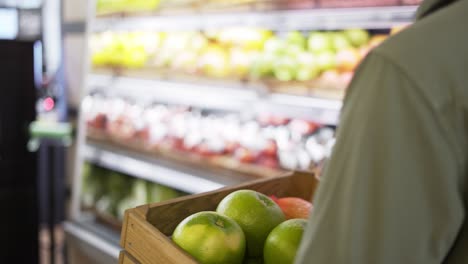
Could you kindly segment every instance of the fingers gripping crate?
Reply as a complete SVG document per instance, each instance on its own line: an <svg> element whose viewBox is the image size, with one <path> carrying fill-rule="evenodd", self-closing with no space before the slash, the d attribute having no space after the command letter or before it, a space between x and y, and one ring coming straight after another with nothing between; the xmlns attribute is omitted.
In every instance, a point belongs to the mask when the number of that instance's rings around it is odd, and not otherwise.
<svg viewBox="0 0 468 264"><path fill-rule="evenodd" d="M178 198L170 201L145 205L132 209L126 211L122 229L121 240L121 245L123 249L120 258L120 263L128 264L132 263L145 264L197 264L196 260L172 242L170 237L178 224L184 219L190 215L202 211L212 211L216 210L217 205L225 196L234 191L242 189L248 189L258 191L267 195L274 195L278 197L284 197L293 196L302 198L310 201L318 183L318 181L312 173L300 172L295 172L286 175L273 178L259 180L232 187L225 188L210 192Z"/></svg>

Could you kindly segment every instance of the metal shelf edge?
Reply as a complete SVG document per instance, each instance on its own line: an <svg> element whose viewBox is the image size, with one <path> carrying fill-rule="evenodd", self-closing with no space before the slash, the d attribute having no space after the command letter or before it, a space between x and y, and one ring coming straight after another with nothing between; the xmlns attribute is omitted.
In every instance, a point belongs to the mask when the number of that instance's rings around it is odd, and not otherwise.
<svg viewBox="0 0 468 264"><path fill-rule="evenodd" d="M92 145L86 144L84 151L84 156L86 160L94 162L101 166L134 176L143 179L161 184L183 191L193 194L211 191L225 186L224 184L212 181L199 176L191 175L184 172L150 163L146 161L135 158L127 154L121 154L94 147Z"/></svg>
<svg viewBox="0 0 468 264"><path fill-rule="evenodd" d="M128 17L123 19L118 17L97 18L95 23L92 28L92 31L96 32L108 30L163 30L217 28L231 26L249 26L262 27L279 30L339 29L345 27L388 28L396 24L412 22L417 6L391 6L389 7L339 8L319 9L296 10L278 11L208 14L163 15L163 16Z"/></svg>
<svg viewBox="0 0 468 264"><path fill-rule="evenodd" d="M169 103L181 104L218 109L231 110L237 110L243 108L256 99L256 92L242 87L240 84L238 88L220 87L220 85L199 84L184 82L179 82L151 79L145 79L129 77L115 77L108 75L103 75L91 74L89 78L89 87L104 90L110 95L115 95L124 96L145 103L151 103L153 99ZM222 92L222 96L230 100L219 100L220 92Z"/></svg>
<svg viewBox="0 0 468 264"><path fill-rule="evenodd" d="M313 121L327 125L338 125L342 106L344 104L339 100L326 99L320 98L299 96L283 94L272 94L264 99L259 101L259 102L256 106L256 112L266 112L271 114L286 115L295 118L300 118Z"/></svg>
<svg viewBox="0 0 468 264"><path fill-rule="evenodd" d="M66 232L83 241L89 244L95 248L118 260L121 249L119 245L116 245L83 228L77 225L72 222L65 222L64 227Z"/></svg>

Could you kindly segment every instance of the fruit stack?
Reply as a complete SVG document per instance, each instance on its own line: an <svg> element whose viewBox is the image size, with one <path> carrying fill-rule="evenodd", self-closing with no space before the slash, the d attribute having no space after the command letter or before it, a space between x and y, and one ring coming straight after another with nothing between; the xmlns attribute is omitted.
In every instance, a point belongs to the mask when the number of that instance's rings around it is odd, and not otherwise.
<svg viewBox="0 0 468 264"><path fill-rule="evenodd" d="M98 14L108 13L121 12L132 12L149 11L157 9L161 0L98 0L96 7Z"/></svg>
<svg viewBox="0 0 468 264"><path fill-rule="evenodd" d="M261 55L258 56L251 68L251 77L258 78L273 77L281 81L309 81L317 78L322 74L333 72L347 73L353 71L364 55L366 55L370 48L369 44L376 40L371 40L368 31L357 29L352 30L328 32L313 31L306 37L303 33L295 31L288 33L285 38L273 37L266 41Z"/></svg>
<svg viewBox="0 0 468 264"><path fill-rule="evenodd" d="M206 32L202 34L198 32L173 32L145 33L141 32L123 33L111 33L107 32L95 35L91 41L91 48L93 65L99 67L106 66L130 68L155 67L160 71L164 69L179 72L193 73L218 78L225 78L231 76L241 78L247 74L252 59L261 48L265 38L268 38L271 33L265 30L232 28L228 30L212 32Z"/></svg>
<svg viewBox="0 0 468 264"><path fill-rule="evenodd" d="M199 212L189 216L179 223L172 235L172 240L181 248L190 254L201 264L229 263L231 264L252 263L279 264L293 264L302 236L307 224L307 219L312 207L310 203L300 198L292 197L281 198L269 197L256 191L243 189L233 192L223 198L217 207L216 211L207 211Z"/></svg>
<svg viewBox="0 0 468 264"><path fill-rule="evenodd" d="M129 33L118 33L104 32L104 33L93 35L90 41L90 50L92 54L92 64L97 67L106 66L119 66L131 69L134 68L141 68L148 64L149 58L155 54L160 40L160 34L153 34L137 32Z"/></svg>
<svg viewBox="0 0 468 264"><path fill-rule="evenodd" d="M226 28L228 29L199 32L142 32L114 33L106 32L94 35L91 41L92 62L95 67L122 67L128 69L136 69L147 68L151 70L150 76L165 73L169 78L181 73L215 78L240 80L272 84L266 80L277 80L286 84L292 81L301 82L307 87L316 86L325 86L345 88L350 79L355 68L368 51L373 48L385 39L386 35L370 36L369 31L358 29L352 29L341 31L322 32L318 31L308 32L293 31L288 33L284 36L265 29L255 28ZM308 82L319 79L320 84Z"/></svg>
<svg viewBox="0 0 468 264"><path fill-rule="evenodd" d="M158 11L167 13L176 12L192 12L197 11L218 12L240 10L250 10L254 9L259 10L269 10L273 8L279 9L288 8L310 8L315 7L315 0L279 0L275 1L265 0L146 0L98 0L96 7L98 15L104 15L117 13L153 12Z"/></svg>
<svg viewBox="0 0 468 264"><path fill-rule="evenodd" d="M320 163L330 154L334 139L334 130L311 121L267 115L248 117L242 117L237 113L212 112L185 106L175 106L155 103L145 107L117 98L96 95L86 97L84 111L87 120L88 136L96 138L97 133L106 138L111 138L115 143L138 146L142 151L184 153L208 160L226 161L223 163L250 164L275 169L281 168L288 169L309 169Z"/></svg>

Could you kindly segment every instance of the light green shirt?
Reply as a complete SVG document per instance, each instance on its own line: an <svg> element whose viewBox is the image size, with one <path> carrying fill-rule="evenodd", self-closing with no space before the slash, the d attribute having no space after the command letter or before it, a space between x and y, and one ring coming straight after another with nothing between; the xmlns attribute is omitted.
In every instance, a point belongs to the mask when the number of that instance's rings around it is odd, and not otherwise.
<svg viewBox="0 0 468 264"><path fill-rule="evenodd" d="M389 39L371 53L360 66L349 88L345 101L335 146L314 199L314 208L295 264L468 264L468 224L466 218L468 195L467 171L468 151L468 0L459 0L434 12L431 8L439 1L429 1L420 8L420 16L432 11L409 28Z"/></svg>

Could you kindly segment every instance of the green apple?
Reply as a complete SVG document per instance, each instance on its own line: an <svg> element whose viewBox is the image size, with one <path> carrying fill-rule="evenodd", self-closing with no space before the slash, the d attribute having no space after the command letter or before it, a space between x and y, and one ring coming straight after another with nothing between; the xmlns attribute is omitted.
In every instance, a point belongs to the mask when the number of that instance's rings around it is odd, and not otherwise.
<svg viewBox="0 0 468 264"><path fill-rule="evenodd" d="M312 80L318 77L320 71L318 67L312 67L300 66L297 71L296 76L296 80L301 81L307 81Z"/></svg>
<svg viewBox="0 0 468 264"><path fill-rule="evenodd" d="M276 57L272 54L266 53L267 54L262 54L253 59L253 62L250 67L250 75L255 78L258 78L266 76L272 74L273 66L275 59L276 61Z"/></svg>
<svg viewBox="0 0 468 264"><path fill-rule="evenodd" d="M324 71L336 68L336 64L337 64L336 60L336 56L333 52L327 51L317 54L316 60L317 66L320 70Z"/></svg>
<svg viewBox="0 0 468 264"><path fill-rule="evenodd" d="M294 79L295 78L298 67L297 61L293 58L289 56L283 56L278 59L278 61L274 64L273 71L274 75L278 80L283 81L290 81Z"/></svg>
<svg viewBox="0 0 468 264"><path fill-rule="evenodd" d="M359 47L364 45L368 43L370 38L368 31L361 29L349 29L343 32L345 33L345 34L348 39L355 47Z"/></svg>
<svg viewBox="0 0 468 264"><path fill-rule="evenodd" d="M297 70L296 80L302 81L306 81L311 80L317 77L320 72L320 68L317 64L317 59L315 55L310 52L303 52L297 56L297 60L299 66Z"/></svg>
<svg viewBox="0 0 468 264"><path fill-rule="evenodd" d="M323 51L332 50L333 48L332 42L330 37L329 34L321 32L313 32L309 35L308 40L308 48L310 51L318 53Z"/></svg>
<svg viewBox="0 0 468 264"><path fill-rule="evenodd" d="M286 48L284 54L283 52L283 56L288 56L296 59L300 54L304 52L304 49L298 46L294 45L288 45Z"/></svg>
<svg viewBox="0 0 468 264"><path fill-rule="evenodd" d="M344 33L340 32L336 32L331 35L331 37L333 45L335 51L339 51L351 48L352 46L352 45Z"/></svg>
<svg viewBox="0 0 468 264"><path fill-rule="evenodd" d="M299 53L296 57L297 61L299 65L312 66L316 66L316 55L312 54L314 53L304 51L304 52Z"/></svg>
<svg viewBox="0 0 468 264"><path fill-rule="evenodd" d="M277 54L281 54L285 52L287 46L285 41L276 37L272 37L266 41L264 46L264 50L266 53Z"/></svg>
<svg viewBox="0 0 468 264"><path fill-rule="evenodd" d="M286 42L287 40L288 45L294 45L299 47L303 49L305 49L306 45L306 39L303 34L297 31L291 31L293 32L289 32L286 37Z"/></svg>

